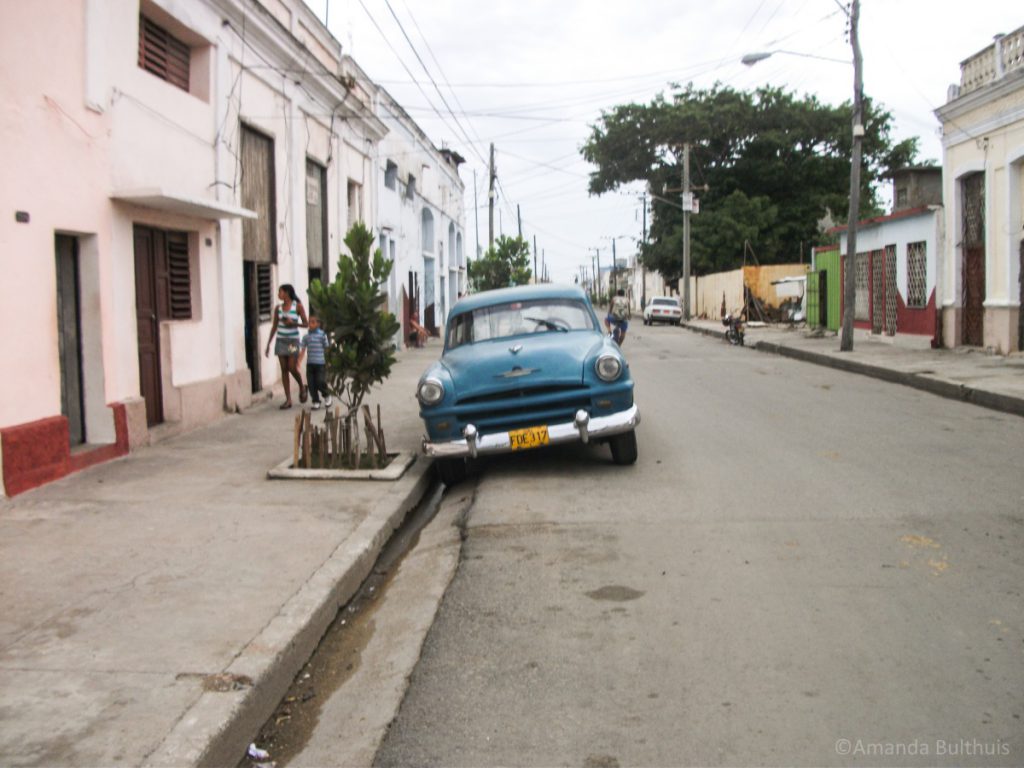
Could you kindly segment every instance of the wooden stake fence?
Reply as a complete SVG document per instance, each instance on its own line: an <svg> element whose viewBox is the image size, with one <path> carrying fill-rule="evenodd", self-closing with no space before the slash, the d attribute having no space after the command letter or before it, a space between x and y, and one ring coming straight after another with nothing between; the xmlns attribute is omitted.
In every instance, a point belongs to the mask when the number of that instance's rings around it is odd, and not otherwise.
<svg viewBox="0 0 1024 768"><path fill-rule="evenodd" d="M309 469L359 469L362 463L359 417L358 410L342 414L341 407L336 407L333 412L328 411L321 426L313 425L311 410L296 415L293 440L293 467ZM363 432L366 439L365 462L372 468L387 466L388 460L380 406L376 410L376 424L373 419L369 406L362 405Z"/></svg>

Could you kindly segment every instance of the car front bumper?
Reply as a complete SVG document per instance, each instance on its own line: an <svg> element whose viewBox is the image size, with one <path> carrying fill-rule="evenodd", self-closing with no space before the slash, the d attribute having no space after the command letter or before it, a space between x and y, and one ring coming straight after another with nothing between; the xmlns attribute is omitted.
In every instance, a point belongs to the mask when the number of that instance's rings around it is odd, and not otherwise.
<svg viewBox="0 0 1024 768"><path fill-rule="evenodd" d="M574 421L547 425L548 445L573 442L587 442L631 431L641 422L638 407L634 404L628 409L604 416L591 417L583 410L578 411ZM465 428L463 438L447 441L431 442L424 437L423 450L426 455L441 458L475 457L481 455L504 453L513 451L508 431L480 435L471 424Z"/></svg>

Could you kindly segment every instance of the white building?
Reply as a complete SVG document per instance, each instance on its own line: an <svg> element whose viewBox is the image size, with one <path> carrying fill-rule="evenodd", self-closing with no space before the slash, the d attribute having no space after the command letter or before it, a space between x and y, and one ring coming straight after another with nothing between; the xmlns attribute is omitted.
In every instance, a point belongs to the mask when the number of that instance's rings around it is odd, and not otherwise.
<svg viewBox="0 0 1024 768"><path fill-rule="evenodd" d="M948 102L935 112L942 123L946 244L941 259L941 283L942 341L947 346L981 346L1003 353L1024 349L1024 330L1020 307L1024 300L1024 127L1024 26L1006 35L997 35L995 42L961 62L961 83L950 87Z"/></svg>
<svg viewBox="0 0 1024 768"><path fill-rule="evenodd" d="M403 260L395 277L434 268L433 294L438 318L463 285L461 193L454 154L435 151L408 119L412 150L397 148L389 155L419 180L413 222L395 216L378 147L390 127L376 115L377 92L302 0L38 0L0 4L0 72L5 88L5 117L0 123L0 153L5 179L0 196L9 215L0 224L0 273L9 295L0 308L5 358L12 362L0 385L0 488L12 494L248 406L256 392L268 393L281 377L276 359L264 356L278 285L291 282L304 302L311 278L332 278L344 234L357 219L376 229L383 208L388 218L388 251ZM432 215L434 235L420 236L426 210Z"/></svg>
<svg viewBox="0 0 1024 768"><path fill-rule="evenodd" d="M378 116L389 130L379 146L376 173L379 184L379 247L394 263L389 288L389 307L402 322L404 339L409 337L411 316L416 312L421 323L430 330L442 333L449 309L466 289L466 263L464 243L464 185L457 170L463 159L452 150L436 148L405 110L382 88L376 88L374 99Z"/></svg>

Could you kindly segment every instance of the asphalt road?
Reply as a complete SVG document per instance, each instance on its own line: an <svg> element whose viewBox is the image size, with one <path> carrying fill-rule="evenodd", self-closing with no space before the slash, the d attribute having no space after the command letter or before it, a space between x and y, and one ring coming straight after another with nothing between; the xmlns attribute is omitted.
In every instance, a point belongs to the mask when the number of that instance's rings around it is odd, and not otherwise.
<svg viewBox="0 0 1024 768"><path fill-rule="evenodd" d="M556 449L490 460L482 470L459 566L428 637L402 707L376 757L377 765L569 765L1024 765L1024 421L859 376L737 348L671 327L644 328L638 322L626 344L643 416L636 467L615 467L605 446Z"/></svg>

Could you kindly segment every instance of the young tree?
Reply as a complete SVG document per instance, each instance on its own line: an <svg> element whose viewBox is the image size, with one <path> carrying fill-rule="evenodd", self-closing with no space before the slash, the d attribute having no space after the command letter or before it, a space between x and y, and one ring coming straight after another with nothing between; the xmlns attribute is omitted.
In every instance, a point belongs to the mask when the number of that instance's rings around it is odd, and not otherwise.
<svg viewBox="0 0 1024 768"><path fill-rule="evenodd" d="M393 265L382 257L379 248L369 255L375 238L361 222L357 222L349 231L344 240L352 255L340 254L338 264L339 270L334 282L326 285L315 280L310 287L310 301L330 342L326 357L328 385L350 412L354 413L373 386L387 378L395 361L394 338L400 327L394 315L386 310L387 295L382 291Z"/></svg>
<svg viewBox="0 0 1024 768"><path fill-rule="evenodd" d="M500 236L493 247L488 249L480 258L469 263L468 275L471 287L476 291L481 291L526 284L531 280L532 272L529 267L530 255L529 245L523 237Z"/></svg>

